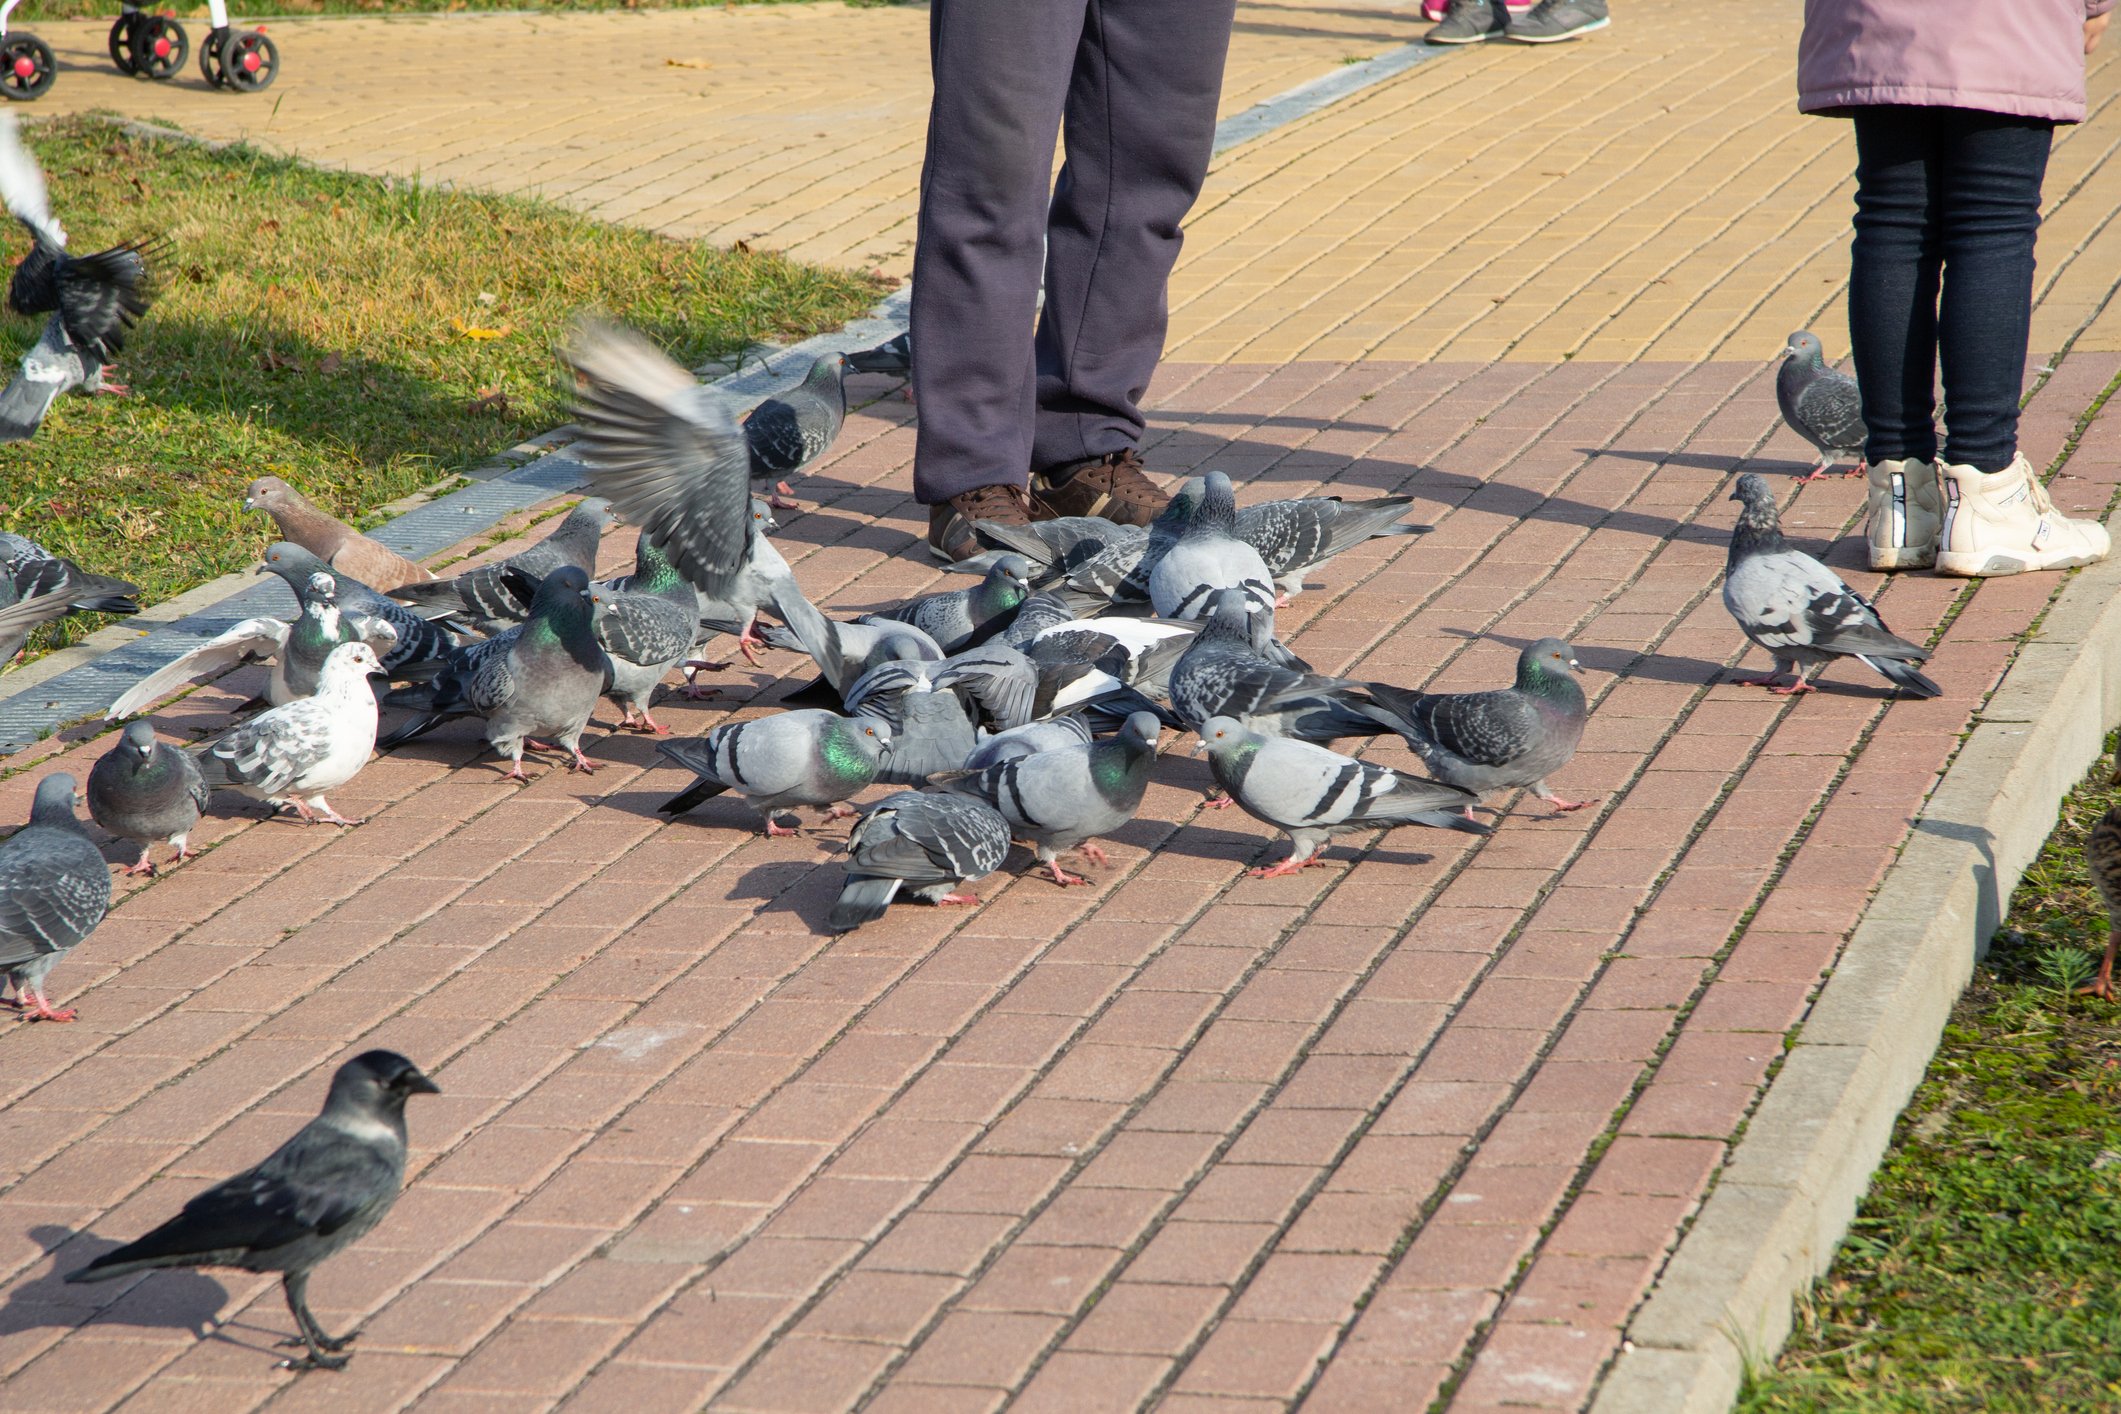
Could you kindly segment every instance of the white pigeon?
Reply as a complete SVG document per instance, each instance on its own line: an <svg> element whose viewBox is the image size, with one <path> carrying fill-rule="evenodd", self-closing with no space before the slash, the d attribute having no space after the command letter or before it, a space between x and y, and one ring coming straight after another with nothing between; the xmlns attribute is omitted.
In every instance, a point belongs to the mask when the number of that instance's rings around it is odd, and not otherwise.
<svg viewBox="0 0 2121 1414"><path fill-rule="evenodd" d="M340 644L325 660L316 693L262 713L193 752L207 785L227 787L295 813L305 820L353 826L362 822L340 816L323 796L354 779L374 751L379 708L366 678L381 670L376 654L366 643Z"/></svg>

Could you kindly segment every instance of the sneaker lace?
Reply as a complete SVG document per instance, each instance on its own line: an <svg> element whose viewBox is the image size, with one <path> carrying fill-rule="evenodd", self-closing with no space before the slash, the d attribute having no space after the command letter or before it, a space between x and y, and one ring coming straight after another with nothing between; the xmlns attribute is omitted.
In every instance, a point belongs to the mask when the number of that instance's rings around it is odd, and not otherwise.
<svg viewBox="0 0 2121 1414"><path fill-rule="evenodd" d="M958 508L968 521L1021 518L1027 521L1032 518L1032 507L1027 492L1021 487L1003 484L981 487L954 498Z"/></svg>
<svg viewBox="0 0 2121 1414"><path fill-rule="evenodd" d="M1156 499L1161 493L1145 473L1142 461L1137 450L1129 449L1109 456L1093 468L1085 469L1104 484L1104 488L1119 498L1138 502ZM1458 4L1487 4L1489 0L1454 0Z"/></svg>

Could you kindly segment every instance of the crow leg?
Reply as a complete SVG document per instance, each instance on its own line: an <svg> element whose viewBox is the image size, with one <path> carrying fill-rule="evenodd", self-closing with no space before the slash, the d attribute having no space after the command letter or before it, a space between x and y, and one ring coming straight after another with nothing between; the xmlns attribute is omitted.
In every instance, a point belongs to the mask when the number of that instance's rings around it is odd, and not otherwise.
<svg viewBox="0 0 2121 1414"><path fill-rule="evenodd" d="M350 1357L334 1354L355 1340L357 1331L336 1339L327 1335L308 1308L306 1297L307 1272L290 1272L283 1275L283 1292L298 1328L299 1339L282 1343L289 1346L300 1345L308 1349L305 1358L284 1360L281 1367L295 1370L344 1368Z"/></svg>

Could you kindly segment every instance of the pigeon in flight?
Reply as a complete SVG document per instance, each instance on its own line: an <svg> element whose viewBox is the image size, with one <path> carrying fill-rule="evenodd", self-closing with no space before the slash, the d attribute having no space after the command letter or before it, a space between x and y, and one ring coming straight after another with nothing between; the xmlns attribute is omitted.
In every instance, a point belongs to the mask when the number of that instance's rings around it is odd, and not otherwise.
<svg viewBox="0 0 2121 1414"><path fill-rule="evenodd" d="M882 917L890 903L903 894L937 905L977 905L978 897L962 890L965 884L995 871L1005 859L1010 843L1009 823L988 804L968 797L905 792L888 796L863 816L850 832L846 881L827 922L834 933L850 931Z"/></svg>
<svg viewBox="0 0 2121 1414"><path fill-rule="evenodd" d="M322 1112L259 1164L191 1198L177 1215L134 1241L104 1254L66 1277L68 1283L98 1282L167 1267L225 1267L254 1272L277 1272L299 1335L283 1344L306 1349L304 1358L282 1361L283 1369L341 1369L350 1357L340 1353L358 1335L328 1336L309 1309L305 1294L311 1271L380 1224L400 1195L407 1153L404 1105L413 1094L439 1094L439 1087L401 1054L373 1049L342 1065L335 1074Z"/></svg>
<svg viewBox="0 0 2121 1414"><path fill-rule="evenodd" d="M67 336L60 315L50 315L38 340L24 353L17 373L0 393L0 442L30 441L59 397L78 388L88 393L125 393L123 386L103 381L101 360L76 348Z"/></svg>
<svg viewBox="0 0 2121 1414"><path fill-rule="evenodd" d="M851 363L847 355L832 353L816 358L800 385L760 402L742 425L748 453L749 481L758 485L774 484L769 503L775 509L797 509L788 480L825 453L839 436L848 410L843 378Z"/></svg>
<svg viewBox="0 0 2121 1414"><path fill-rule="evenodd" d="M189 858L188 835L197 825L211 794L192 755L157 738L151 723L143 719L128 723L115 746L94 764L87 781L87 804L91 818L108 833L141 845L139 860L125 871L128 875L155 874L152 845L165 840L177 849L174 863Z"/></svg>
<svg viewBox="0 0 2121 1414"><path fill-rule="evenodd" d="M367 763L376 745L377 702L366 678L380 669L375 653L366 643L354 642L336 646L326 658L315 693L261 713L192 752L207 786L228 788L294 812L304 820L351 826L362 822L339 815L324 799L324 794L350 782Z"/></svg>
<svg viewBox="0 0 2121 1414"><path fill-rule="evenodd" d="M33 540L0 531L0 667L24 651L30 633L42 625L72 613L103 612L126 615L139 613L138 587L125 581L88 573L68 559L54 555Z"/></svg>
<svg viewBox="0 0 2121 1414"><path fill-rule="evenodd" d="M420 609L444 609L461 614L485 631L497 631L525 620L540 582L555 570L568 565L593 574L604 528L611 522L605 501L591 496L579 502L548 537L509 557L447 580L405 584L390 592L393 598Z"/></svg>
<svg viewBox="0 0 2121 1414"><path fill-rule="evenodd" d="M1580 667L1570 646L1559 639L1543 638L1521 650L1513 687L1473 693L1418 693L1382 684L1368 684L1374 718L1401 734L1437 780L1478 793L1526 786L1561 812L1583 808L1594 802L1564 800L1548 786L1546 778L1566 765L1578 748L1587 716L1587 699L1574 674Z"/></svg>
<svg viewBox="0 0 2121 1414"><path fill-rule="evenodd" d="M1864 474L1863 452L1867 434L1863 419L1859 385L1855 379L1825 366L1822 345L1816 336L1803 330L1790 336L1777 376L1777 398L1784 421L1817 449L1819 461L1801 481L1820 480L1834 461L1852 458L1857 465L1843 473L1844 477Z"/></svg>
<svg viewBox="0 0 2121 1414"><path fill-rule="evenodd" d="M387 593L409 584L431 581L435 577L425 568L329 515L277 476L263 476L252 481L242 502L244 510L266 512L275 522L283 539L301 546L338 572Z"/></svg>
<svg viewBox="0 0 2121 1414"><path fill-rule="evenodd" d="M1774 671L1761 676L1735 680L1745 686L1766 686L1778 694L1793 695L1815 690L1811 678L1837 658L1856 658L1897 686L1923 699L1941 696L1942 688L1915 668L1929 656L1926 650L1891 633L1873 606L1816 559L1789 546L1780 529L1777 502L1762 477L1750 472L1740 477L1730 498L1742 504L1728 552L1722 600L1748 640L1773 656ZM1792 671L1797 676L1790 686L1778 686L1778 678Z"/></svg>
<svg viewBox="0 0 2121 1414"><path fill-rule="evenodd" d="M75 1011L53 1009L44 993L44 979L58 960L95 931L108 911L111 898L110 869L75 813L76 785L74 777L59 772L40 781L34 794L29 823L0 843L0 980L13 984L15 996L10 1004L30 1020L72 1021Z"/></svg>

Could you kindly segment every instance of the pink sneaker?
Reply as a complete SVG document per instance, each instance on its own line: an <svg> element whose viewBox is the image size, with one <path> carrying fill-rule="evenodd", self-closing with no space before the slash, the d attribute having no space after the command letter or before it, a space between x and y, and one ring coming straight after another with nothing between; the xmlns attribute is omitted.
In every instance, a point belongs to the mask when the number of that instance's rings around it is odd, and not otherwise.
<svg viewBox="0 0 2121 1414"><path fill-rule="evenodd" d="M1449 0L1423 0L1421 11L1422 17L1427 21L1433 23L1441 21L1449 7Z"/></svg>

